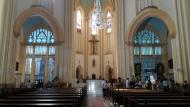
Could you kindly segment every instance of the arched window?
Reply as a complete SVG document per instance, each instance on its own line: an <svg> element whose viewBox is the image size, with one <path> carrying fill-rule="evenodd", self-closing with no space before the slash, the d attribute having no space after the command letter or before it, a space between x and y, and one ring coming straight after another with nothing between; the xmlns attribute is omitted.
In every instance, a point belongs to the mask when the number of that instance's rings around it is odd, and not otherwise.
<svg viewBox="0 0 190 107"><path fill-rule="evenodd" d="M82 18L81 11L79 10L77 10L77 22L76 20L77 25L76 23L77 31L81 31L82 27Z"/></svg>
<svg viewBox="0 0 190 107"><path fill-rule="evenodd" d="M134 55L161 55L161 49L160 40L159 36L155 33L149 30L145 29L144 30L137 32L135 37L134 38Z"/></svg>
<svg viewBox="0 0 190 107"><path fill-rule="evenodd" d="M112 29L112 16L110 11L108 11L107 14L107 33L110 33Z"/></svg>
<svg viewBox="0 0 190 107"><path fill-rule="evenodd" d="M145 29L139 30L134 37L133 41L134 43L134 53L135 71L135 75L140 78L144 80L146 80L150 79L152 83L157 77L157 73L155 73L155 68L156 64L162 62L162 55L161 50L162 52L161 45L161 37L156 33L146 28ZM139 65L139 67L137 66L135 65Z"/></svg>
<svg viewBox="0 0 190 107"><path fill-rule="evenodd" d="M91 33L92 35L96 35L97 33L96 22L95 24L96 17L94 11L93 14L91 16L90 23L91 29Z"/></svg>
<svg viewBox="0 0 190 107"><path fill-rule="evenodd" d="M55 38L52 31L48 28L44 27L39 27L30 32L29 35L27 37L26 53L25 68L25 79L28 80L30 79L30 75L33 69L35 70L35 75L36 75L35 79L38 80L44 80L45 67L47 67L48 68L49 80L50 81L54 79L55 58ZM47 61L49 62L46 62Z"/></svg>

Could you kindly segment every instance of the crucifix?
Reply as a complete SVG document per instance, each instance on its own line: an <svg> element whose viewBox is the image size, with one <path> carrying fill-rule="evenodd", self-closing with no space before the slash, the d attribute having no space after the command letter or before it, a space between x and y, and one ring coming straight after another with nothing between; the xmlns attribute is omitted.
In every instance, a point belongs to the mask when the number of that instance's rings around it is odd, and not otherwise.
<svg viewBox="0 0 190 107"><path fill-rule="evenodd" d="M100 41L96 39L95 36L92 36L92 39L88 41L91 42L91 48L92 46L91 50L92 49L91 53L94 55L97 54L96 49L97 51L96 47L96 43Z"/></svg>

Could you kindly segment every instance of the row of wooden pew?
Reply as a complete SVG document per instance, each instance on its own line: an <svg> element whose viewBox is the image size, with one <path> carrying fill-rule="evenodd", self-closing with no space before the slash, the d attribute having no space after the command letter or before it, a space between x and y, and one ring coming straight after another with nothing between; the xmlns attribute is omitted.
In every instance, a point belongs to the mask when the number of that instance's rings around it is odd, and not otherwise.
<svg viewBox="0 0 190 107"><path fill-rule="evenodd" d="M36 106L48 107L49 106L58 107L62 106L63 107L81 107L85 98L86 94L86 87L82 87L84 88L75 89L77 88L73 88L55 89L49 89L41 91L29 92L22 92L19 94L18 95L4 96L0 98L0 106L14 106L18 107L23 106L29 107Z"/></svg>
<svg viewBox="0 0 190 107"><path fill-rule="evenodd" d="M144 89L113 89L111 93L111 96L114 104L120 105L124 105L124 107L181 107L190 107L190 95L185 95L181 93L171 93L157 92Z"/></svg>

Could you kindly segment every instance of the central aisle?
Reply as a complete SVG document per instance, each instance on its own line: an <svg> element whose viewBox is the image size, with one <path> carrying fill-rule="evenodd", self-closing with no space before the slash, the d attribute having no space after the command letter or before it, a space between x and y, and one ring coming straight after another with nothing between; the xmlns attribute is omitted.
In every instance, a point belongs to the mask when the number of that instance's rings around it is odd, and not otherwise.
<svg viewBox="0 0 190 107"><path fill-rule="evenodd" d="M102 84L103 80L88 80L87 83L87 107L112 107L112 106L109 100L104 98L103 95L102 88Z"/></svg>
<svg viewBox="0 0 190 107"><path fill-rule="evenodd" d="M96 95L97 96L102 96L103 94L102 90L102 86L103 80L87 80L87 95L90 96Z"/></svg>

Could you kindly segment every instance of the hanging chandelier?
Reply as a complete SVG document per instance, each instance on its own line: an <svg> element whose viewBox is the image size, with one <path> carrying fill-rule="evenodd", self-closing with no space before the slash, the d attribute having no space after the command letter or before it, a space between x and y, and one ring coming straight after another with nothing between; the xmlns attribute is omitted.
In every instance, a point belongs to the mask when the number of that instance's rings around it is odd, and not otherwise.
<svg viewBox="0 0 190 107"><path fill-rule="evenodd" d="M102 29L106 28L106 24L107 26L105 19L104 21L104 16L101 5L100 0L95 0L94 5L94 10L92 14L92 16L90 20L90 27L93 28L98 29Z"/></svg>

